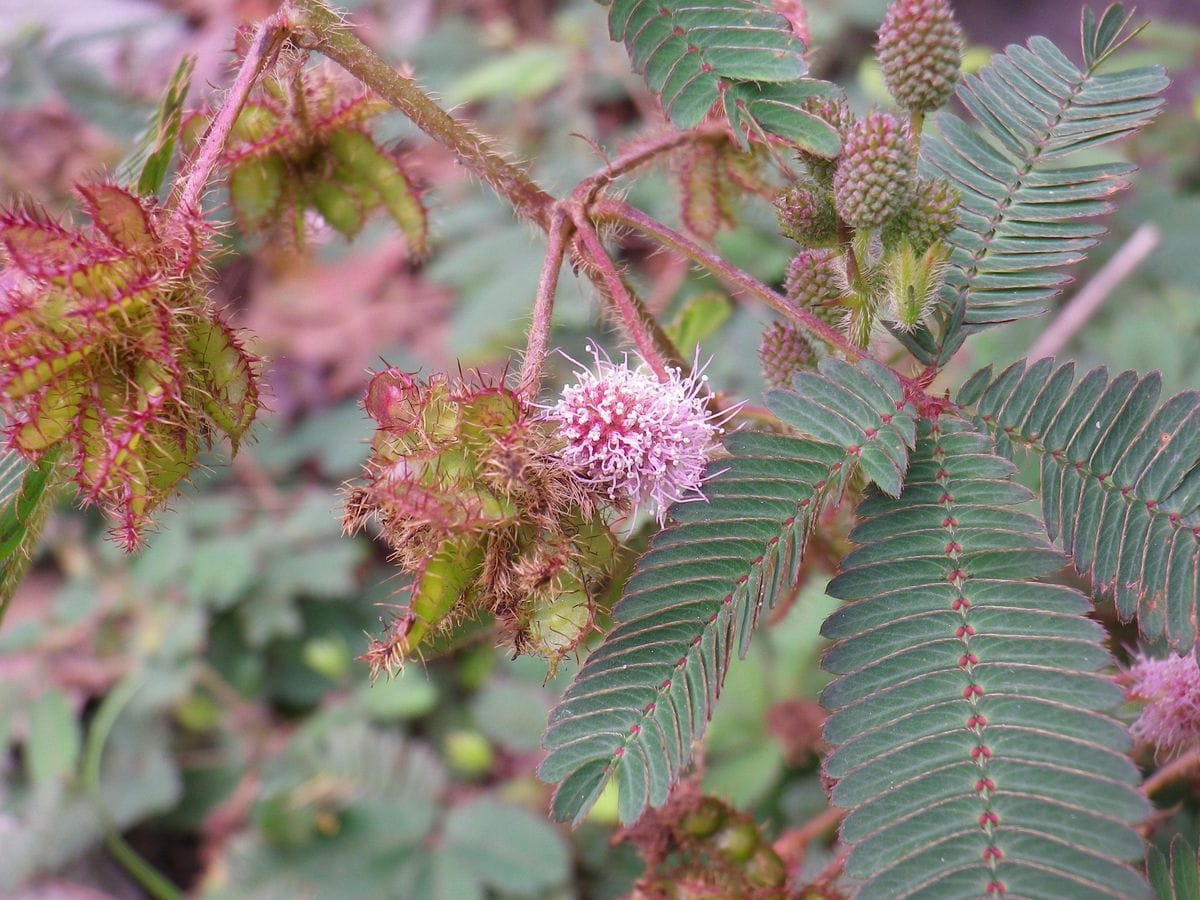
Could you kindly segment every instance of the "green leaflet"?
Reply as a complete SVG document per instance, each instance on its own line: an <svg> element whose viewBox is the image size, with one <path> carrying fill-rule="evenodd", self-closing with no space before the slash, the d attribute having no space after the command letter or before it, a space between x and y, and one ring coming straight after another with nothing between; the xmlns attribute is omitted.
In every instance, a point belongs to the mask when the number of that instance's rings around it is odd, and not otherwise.
<svg viewBox="0 0 1200 900"><path fill-rule="evenodd" d="M25 464L14 451L3 451L0 455L0 624L8 606L27 569L46 517L53 504L56 462L60 454L58 449L50 448L36 465Z"/></svg>
<svg viewBox="0 0 1200 900"><path fill-rule="evenodd" d="M1009 896L1145 897L1148 886L1129 861L1142 857L1142 841L1132 827L1149 813L1149 805L1136 789L1140 773L1125 756L1130 740L1111 712L1122 703L1122 693L1102 672L1110 663L1101 628L1085 616L1090 604L1078 591L1032 580L1057 571L1063 564L1037 520L1014 509L1031 495L1012 480L1013 466L991 453L991 440L962 420L943 417L936 426L923 424L902 494L896 500L875 492L862 502L853 538L861 545L846 558L828 593L848 602L827 619L822 631L834 641L823 663L836 676L821 698L830 713L824 736L834 747L824 767L835 783L831 802L849 810L841 835L850 848L845 871L861 881L857 897L936 896L983 896L1001 884Z"/></svg>
<svg viewBox="0 0 1200 900"><path fill-rule="evenodd" d="M1189 900L1200 896L1200 862L1196 852L1183 836L1177 834L1171 843L1169 860L1159 849L1151 847L1147 857L1147 868L1156 900Z"/></svg>
<svg viewBox="0 0 1200 900"><path fill-rule="evenodd" d="M1136 132L1157 116L1168 80L1162 68L1153 66L1097 75L1098 65L1128 37L1121 34L1126 21L1106 13L1099 25L1085 18L1084 43L1087 68L1080 70L1047 39L1033 36L1025 46L1011 45L979 72L965 76L956 94L988 136L986 140L950 112L935 116L938 133L923 141L924 158L962 192L961 222L949 239L953 251L942 297L950 308L966 303L965 325L983 327L1041 314L1067 279L1060 271L1083 258L1083 251L1094 244L1104 228L1086 221L1112 209L1111 196L1125 185L1134 167L1119 163L1066 167L1055 164L1062 157Z"/></svg>
<svg viewBox="0 0 1200 900"><path fill-rule="evenodd" d="M1184 653L1196 643L1200 560L1200 391L1184 391L1159 404L1161 376L1123 372L1111 379L1103 366L1092 370L1076 381L1073 362L1059 366L1045 358L1031 365L1020 360L992 380L988 369L971 378L958 400L965 403L975 397L976 421L994 433L1001 451L1009 455L1014 444L1041 454L1042 510L1047 529L1074 561L1077 569L1091 578L1096 593L1113 596L1124 621L1137 616L1142 631L1152 638L1164 633L1172 646Z"/></svg>
<svg viewBox="0 0 1200 900"><path fill-rule="evenodd" d="M544 745L548 752L538 774L546 781L559 782L552 805L555 818L579 823L611 776L617 779L621 820L632 824L648 805L660 806L691 760L692 744L703 735L734 652L744 656L760 616L796 583L807 537L826 499L839 497L853 464L876 468L885 484L898 490L914 428L913 409L904 402L902 387L886 369L869 362L857 367L829 360L820 372L796 381L796 391L771 391L767 403L784 422L819 437L822 442L779 435L739 433L725 440L730 456L711 463L704 490L708 502L676 504L669 513L676 523L657 534L627 583L623 597L613 610L615 626L592 654L550 717ZM823 411L822 400L840 410L835 416Z"/></svg>
<svg viewBox="0 0 1200 900"><path fill-rule="evenodd" d="M719 100L740 141L746 131L759 135L770 134L790 139L805 150L823 157L835 157L841 147L837 132L824 121L800 108L809 97L830 92L833 85L806 77L808 70L802 42L795 36L788 21L764 3L747 0L612 0L609 13L611 39L624 42L634 70L643 74L650 89L660 98L670 120L681 129L697 126Z"/></svg>

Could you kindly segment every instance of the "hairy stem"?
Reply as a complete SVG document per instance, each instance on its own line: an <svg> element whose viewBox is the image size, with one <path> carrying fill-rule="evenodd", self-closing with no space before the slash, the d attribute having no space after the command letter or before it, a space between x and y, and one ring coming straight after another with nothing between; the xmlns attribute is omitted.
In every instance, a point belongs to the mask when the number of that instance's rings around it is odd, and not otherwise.
<svg viewBox="0 0 1200 900"><path fill-rule="evenodd" d="M618 178L651 161L658 157L690 144L707 142L716 143L729 139L729 131L723 127L708 125L685 131L672 131L641 142L611 161L602 169L580 183L572 195L585 206L594 199L597 193Z"/></svg>
<svg viewBox="0 0 1200 900"><path fill-rule="evenodd" d="M1170 784L1181 779L1190 777L1195 774L1200 776L1200 750L1193 750L1179 757L1156 771L1143 782L1142 789L1147 796L1152 796Z"/></svg>
<svg viewBox="0 0 1200 900"><path fill-rule="evenodd" d="M619 223L635 229L669 248L686 256L727 284L761 300L784 316L854 359L866 358L866 352L853 344L841 333L807 311L791 303L769 287L682 234L655 220L624 202L605 199L592 206L598 219Z"/></svg>
<svg viewBox="0 0 1200 900"><path fill-rule="evenodd" d="M298 33L292 39L300 46L317 51L335 62L401 112L430 137L453 152L463 164L509 202L520 215L548 230L554 198L537 186L527 174L496 151L485 137L452 117L419 88L414 80L398 71L357 37L349 26L319 0L293 0L292 13Z"/></svg>
<svg viewBox="0 0 1200 900"><path fill-rule="evenodd" d="M221 109L204 134L197 154L179 191L177 214L184 215L199 208L200 202L210 177L224 150L227 139L252 89L263 72L274 62L291 26L291 19L287 10L281 10L263 21L258 27Z"/></svg>
<svg viewBox="0 0 1200 900"><path fill-rule="evenodd" d="M651 322L627 289L592 224L581 211L573 217L579 240L585 255L585 264L595 271L627 333L641 355L661 381L669 380L669 362L651 331Z"/></svg>
<svg viewBox="0 0 1200 900"><path fill-rule="evenodd" d="M536 397L541 381L542 372L549 345L555 296L559 274L565 255L571 230L575 225L564 207L556 205L551 213L546 253L539 278L526 349L520 373L518 392L527 397Z"/></svg>

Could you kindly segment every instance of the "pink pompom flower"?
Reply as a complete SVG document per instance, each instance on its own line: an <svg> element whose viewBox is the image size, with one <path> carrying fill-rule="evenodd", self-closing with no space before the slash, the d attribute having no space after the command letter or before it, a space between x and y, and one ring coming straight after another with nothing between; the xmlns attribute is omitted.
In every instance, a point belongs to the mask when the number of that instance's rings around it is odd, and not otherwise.
<svg viewBox="0 0 1200 900"><path fill-rule="evenodd" d="M730 411L715 415L709 411L702 395L706 378L700 368L685 377L679 369L671 369L667 381L659 381L643 360L635 356L638 365L630 367L628 353L622 363L615 363L594 344L588 348L595 361L594 371L576 361L578 382L565 388L558 402L547 410L546 419L557 424L564 444L558 455L581 479L617 503L630 502L635 509L649 504L661 524L670 505L683 500L704 499L700 489L708 459Z"/></svg>
<svg viewBox="0 0 1200 900"><path fill-rule="evenodd" d="M1162 659L1139 656L1127 674L1127 696L1132 700L1146 702L1141 714L1131 729L1133 737L1154 744L1159 750L1168 753L1200 745L1200 668L1194 654L1185 655L1171 654Z"/></svg>

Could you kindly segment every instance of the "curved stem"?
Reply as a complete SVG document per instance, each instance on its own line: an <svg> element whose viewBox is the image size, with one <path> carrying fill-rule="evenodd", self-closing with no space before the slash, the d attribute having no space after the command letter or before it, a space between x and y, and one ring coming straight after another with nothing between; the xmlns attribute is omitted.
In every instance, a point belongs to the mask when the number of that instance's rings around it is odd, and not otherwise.
<svg viewBox="0 0 1200 900"><path fill-rule="evenodd" d="M807 311L791 303L769 287L742 270L732 265L686 236L653 219L630 205L617 200L605 199L592 205L597 219L615 222L633 228L664 245L686 256L727 284L758 298L784 316L854 359L866 358L869 354L852 343L842 334Z"/></svg>
<svg viewBox="0 0 1200 900"><path fill-rule="evenodd" d="M259 25L221 109L204 134L200 148L179 191L176 215L185 215L198 208L209 179L224 150L227 139L252 89L260 76L273 63L291 27L291 19L286 9L275 13Z"/></svg>
<svg viewBox="0 0 1200 900"><path fill-rule="evenodd" d="M573 217L579 240L585 253L585 264L594 269L625 329L640 354L661 381L667 381L670 376L668 362L651 333L646 319L623 282L592 224L582 212L576 211Z"/></svg>
<svg viewBox="0 0 1200 900"><path fill-rule="evenodd" d="M548 351L555 295L560 271L564 258L573 221L563 207L556 205L550 215L547 250L539 278L526 349L520 373L518 392L529 398L536 396L540 385L543 367Z"/></svg>
<svg viewBox="0 0 1200 900"><path fill-rule="evenodd" d="M520 215L548 230L554 198L535 184L527 174L491 147L487 138L452 117L421 90L413 79L401 73L357 37L345 22L318 0L293 0L292 13L298 32L292 38L299 46L318 51L335 62L401 112L430 137L453 152L459 160L509 202Z"/></svg>
<svg viewBox="0 0 1200 900"><path fill-rule="evenodd" d="M1193 750L1167 764L1159 769L1146 779L1142 786L1143 792L1148 796L1152 796L1173 782L1182 778L1189 777L1194 773L1200 774L1200 750Z"/></svg>

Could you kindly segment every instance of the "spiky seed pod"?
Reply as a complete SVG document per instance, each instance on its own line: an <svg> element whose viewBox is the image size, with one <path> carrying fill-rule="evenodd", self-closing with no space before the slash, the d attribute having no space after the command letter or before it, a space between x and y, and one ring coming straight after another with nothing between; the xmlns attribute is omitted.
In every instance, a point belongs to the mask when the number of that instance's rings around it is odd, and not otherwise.
<svg viewBox="0 0 1200 900"><path fill-rule="evenodd" d="M781 231L787 237L806 247L828 246L837 241L837 219L830 194L813 182L799 181L791 185L776 198L775 203Z"/></svg>
<svg viewBox="0 0 1200 900"><path fill-rule="evenodd" d="M880 226L910 202L915 180L915 164L906 130L890 113L874 112L852 126L846 136L833 181L834 198L838 214L850 226L865 229Z"/></svg>
<svg viewBox="0 0 1200 900"><path fill-rule="evenodd" d="M758 353L764 379L770 387L789 388L796 373L812 366L814 358L813 349L797 327L781 321L775 321L766 328L761 336Z"/></svg>
<svg viewBox="0 0 1200 900"><path fill-rule="evenodd" d="M889 7L878 33L876 52L889 91L899 105L912 113L926 113L941 107L951 96L958 78L962 59L963 35L947 0L894 0Z"/></svg>
<svg viewBox="0 0 1200 900"><path fill-rule="evenodd" d="M77 190L92 223L85 227L67 227L34 210L20 209L0 212L0 241L10 262L0 273L0 406L9 422L9 445L34 461L60 447L85 500L103 506L118 522L112 533L129 549L135 549L153 513L164 505L193 466L199 447L221 431L237 446L258 411L257 363L208 300L205 281L208 232L203 222L186 214L170 214L155 202L110 184L85 184Z"/></svg>
<svg viewBox="0 0 1200 900"><path fill-rule="evenodd" d="M887 222L881 232L884 248L890 250L906 240L918 253L924 253L930 246L947 238L959 222L960 193L945 179L937 178L933 179L917 178L912 202Z"/></svg>
<svg viewBox="0 0 1200 900"><path fill-rule="evenodd" d="M835 327L841 324L846 312L840 300L846 292L846 278L843 258L837 251L825 249L812 249L799 252L791 261L785 280L785 293L789 300L812 313L828 324Z"/></svg>

